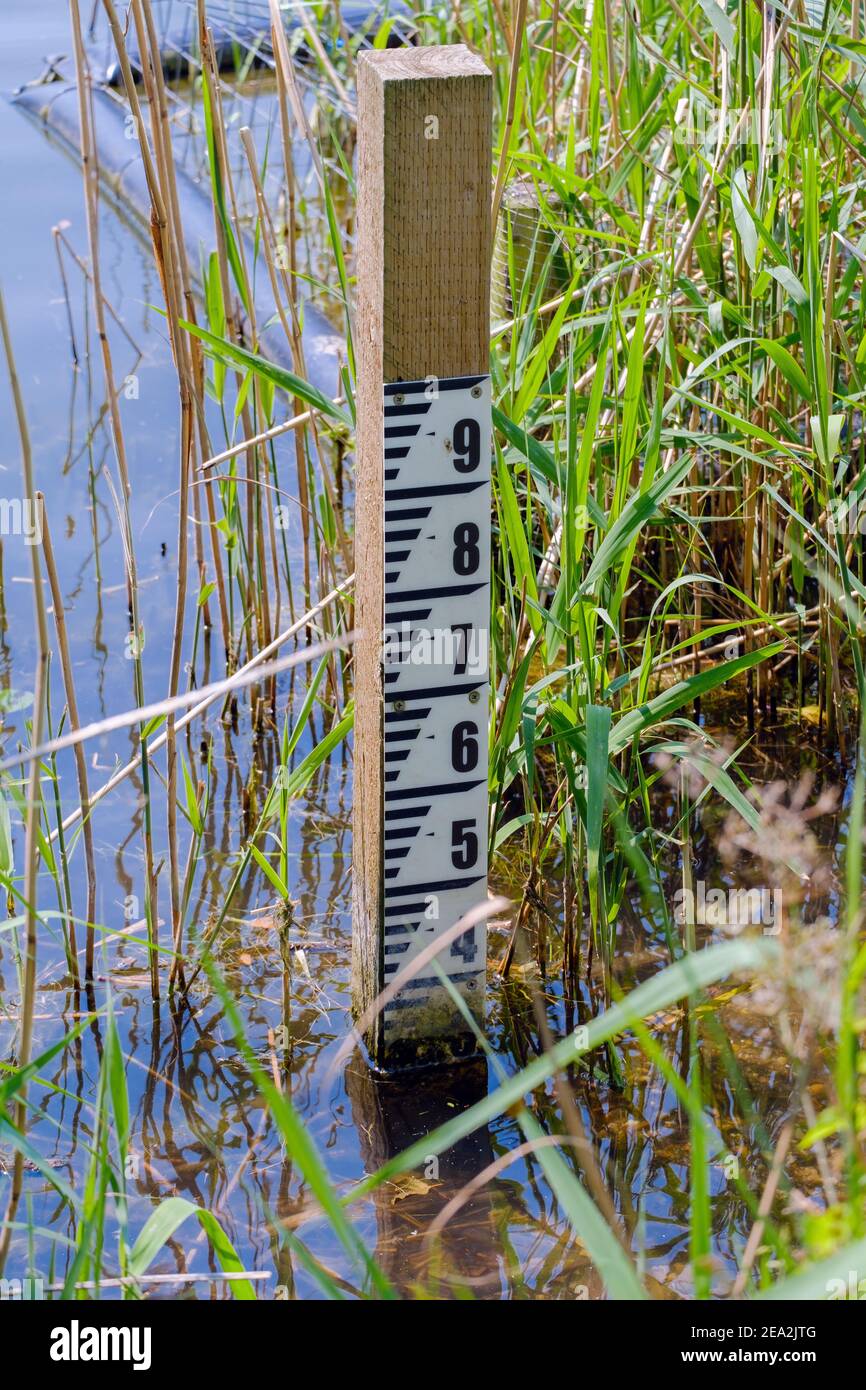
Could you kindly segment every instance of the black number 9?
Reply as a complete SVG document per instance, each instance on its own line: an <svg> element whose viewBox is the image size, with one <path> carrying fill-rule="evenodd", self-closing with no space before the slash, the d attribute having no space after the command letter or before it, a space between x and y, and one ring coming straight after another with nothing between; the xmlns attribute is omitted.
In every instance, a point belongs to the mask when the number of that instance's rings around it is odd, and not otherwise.
<svg viewBox="0 0 866 1390"><path fill-rule="evenodd" d="M479 423L474 417L458 420L454 428L453 446L454 450L454 465L458 472L467 473L474 471L479 465L481 457L481 432Z"/></svg>

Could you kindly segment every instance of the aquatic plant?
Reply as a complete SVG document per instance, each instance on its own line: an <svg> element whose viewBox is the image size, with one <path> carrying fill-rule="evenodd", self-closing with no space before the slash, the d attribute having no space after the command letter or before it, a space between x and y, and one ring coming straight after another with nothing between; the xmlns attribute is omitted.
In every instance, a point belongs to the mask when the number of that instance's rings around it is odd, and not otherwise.
<svg viewBox="0 0 866 1390"><path fill-rule="evenodd" d="M410 1141L372 1144L363 1181L337 1174L294 1092L310 1079L294 1054L293 975L302 977L306 1011L331 1019L297 884L292 818L340 819L326 789L350 757L353 716L353 67L360 44L396 39L394 14L362 34L333 7L311 2L287 34L276 4L253 40L223 42L221 6L193 5L182 74L163 64L160 8L150 0L102 0L101 33L111 41L113 83L142 163L161 324L174 372L177 530L167 666L147 642L121 337L102 274L95 51L70 0L87 244L57 233L62 281L77 268L87 305L87 369L111 442L105 469L88 443L89 486L113 516L126 609L129 692L111 692L114 714L83 723L58 572L50 488L34 484L26 398L15 366L15 326L0 312L23 461L24 495L46 522L31 552L37 655L31 718L3 759L0 865L17 986L14 1036L0 1083L0 1133L10 1154L0 1264L31 1269L37 1233L25 1185L35 1171L52 1195L50 1295L155 1296L154 1259L170 1247L177 1283L198 1278L174 1236L196 1215L220 1292L255 1298L257 1278L226 1231L227 1191L276 1134L285 1184L254 1190L282 1297L308 1289L335 1299L520 1292L571 1289L612 1297L825 1297L865 1261L863 820L866 785L864 621L864 111L860 5L755 9L745 4L465 3L412 14L424 43L467 42L494 72L497 105L491 195L497 225L491 357L494 409L489 838L494 884L514 905L490 907L494 1026L475 1032L495 1084ZM218 1192L170 1193L130 1149L129 1069L115 1015L117 986L97 979L116 929L100 919L95 819L134 777L141 792L131 818L144 887L121 932L145 966L154 1015L181 1033L206 997L214 1041L230 1050L245 1156ZM447 1232L519 1156L538 1201L521 1218L545 1245L550 1271L500 1233L499 1272L463 1270ZM238 939L264 905L267 956L281 980L280 1023L262 1033L237 978L251 952ZM196 265L185 230L181 128L195 136L216 247ZM59 965L74 1021L45 1048L33 1047L41 953ZM217 813L215 737L206 712L244 739L237 819ZM78 1076L84 1162L55 1168L43 1139L74 1150L58 1066ZM311 362L305 329L315 311L343 337L330 391ZM650 1206L658 1174L674 1190L688 1244L671 1258ZM406 1200L429 1236L409 1278L394 1249L394 1203ZM514 1130L467 1175L441 1181L448 1155L511 1122ZM88 750L117 728L132 731L132 755L95 786ZM682 1128L674 1164L656 1133L639 1152L628 1128L650 1127L644 1109ZM200 1153L238 1144L190 1110L188 1124ZM386 1103L347 1079L365 1134ZM341 1023L331 1076L340 1075L357 1040ZM773 738L783 741L783 775L760 773ZM239 126L246 99L268 105L268 117ZM91 1040L99 1071L83 1086L82 1047ZM787 1084L767 1095L765 1074L779 1065ZM150 1062L148 1087L172 1082ZM823 775L800 781L808 759Z"/></svg>

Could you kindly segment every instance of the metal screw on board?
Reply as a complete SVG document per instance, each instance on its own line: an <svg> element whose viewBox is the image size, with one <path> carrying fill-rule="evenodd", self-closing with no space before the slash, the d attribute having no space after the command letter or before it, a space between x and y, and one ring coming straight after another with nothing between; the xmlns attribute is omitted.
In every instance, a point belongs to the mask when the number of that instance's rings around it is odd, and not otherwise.
<svg viewBox="0 0 866 1390"><path fill-rule="evenodd" d="M406 706L405 701L406 700L398 699L394 701L393 707L396 712L400 712L404 710Z"/></svg>
<svg viewBox="0 0 866 1390"><path fill-rule="evenodd" d="M480 691L476 690L472 690L469 694L468 698L471 703L477 703L480 699Z"/></svg>
<svg viewBox="0 0 866 1390"><path fill-rule="evenodd" d="M482 394L482 388L477 385L471 388L471 396L476 399L480 398Z"/></svg>
<svg viewBox="0 0 866 1390"><path fill-rule="evenodd" d="M405 395L402 393L396 393L393 398L395 404L399 406L405 402Z"/></svg>

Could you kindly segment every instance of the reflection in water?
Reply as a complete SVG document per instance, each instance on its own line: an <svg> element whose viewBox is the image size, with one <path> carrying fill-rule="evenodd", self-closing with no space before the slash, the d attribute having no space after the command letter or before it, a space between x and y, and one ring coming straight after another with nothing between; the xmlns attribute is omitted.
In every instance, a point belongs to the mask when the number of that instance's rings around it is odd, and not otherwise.
<svg viewBox="0 0 866 1390"><path fill-rule="evenodd" d="M495 1234L487 1189L471 1196L445 1226L438 1241L432 1247L426 1235L437 1218L490 1163L492 1151L487 1128L473 1132L440 1156L429 1155L416 1171L380 1186L375 1192L376 1230L375 1256L399 1293L426 1290L438 1297L458 1296L465 1289L487 1297L499 1282ZM481 1100L487 1091L487 1064L480 1058L468 1059L456 1067L422 1070L397 1079L375 1074L357 1051L346 1065L345 1084L360 1142L364 1170L371 1175L388 1160Z"/></svg>

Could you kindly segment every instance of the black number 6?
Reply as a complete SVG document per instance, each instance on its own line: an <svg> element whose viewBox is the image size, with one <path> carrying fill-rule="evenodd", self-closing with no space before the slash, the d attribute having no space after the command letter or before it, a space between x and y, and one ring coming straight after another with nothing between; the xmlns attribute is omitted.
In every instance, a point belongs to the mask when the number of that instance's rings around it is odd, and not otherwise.
<svg viewBox="0 0 866 1390"><path fill-rule="evenodd" d="M471 721L465 721L454 726L451 741L452 765L455 771L462 773L471 772L477 766L479 757L478 730L477 724Z"/></svg>

